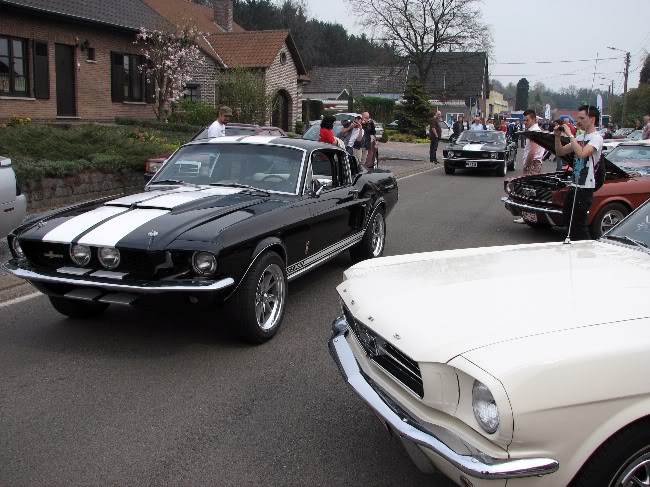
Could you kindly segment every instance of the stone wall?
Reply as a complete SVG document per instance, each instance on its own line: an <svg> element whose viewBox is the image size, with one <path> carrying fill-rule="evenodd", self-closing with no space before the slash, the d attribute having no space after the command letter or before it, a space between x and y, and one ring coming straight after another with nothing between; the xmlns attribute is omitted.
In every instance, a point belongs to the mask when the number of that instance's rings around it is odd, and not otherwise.
<svg viewBox="0 0 650 487"><path fill-rule="evenodd" d="M192 73L192 81L189 83L197 83L200 87L200 100L214 106L216 102L215 92L215 88L219 75L219 71L213 59L201 52L203 60L202 66L194 66Z"/></svg>
<svg viewBox="0 0 650 487"><path fill-rule="evenodd" d="M130 194L142 191L144 186L143 173L137 172L118 174L110 174L95 172L87 172L63 178L47 178L37 181L29 182L23 185L23 192L27 195L28 203L28 212L35 212L118 194Z"/></svg>
<svg viewBox="0 0 650 487"><path fill-rule="evenodd" d="M286 44L285 43L277 54L275 59L270 67L266 70L266 79L267 93L274 96L278 91L283 89L287 91L291 98L292 109L289 114L289 130L293 131L295 126L295 122L302 119L301 95L298 91L298 72L294 61ZM283 54L286 56L286 62L282 64Z"/></svg>

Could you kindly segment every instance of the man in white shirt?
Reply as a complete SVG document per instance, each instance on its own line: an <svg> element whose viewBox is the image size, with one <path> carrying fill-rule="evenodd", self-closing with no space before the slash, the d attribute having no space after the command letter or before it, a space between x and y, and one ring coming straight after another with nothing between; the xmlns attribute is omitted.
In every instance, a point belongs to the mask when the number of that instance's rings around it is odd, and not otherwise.
<svg viewBox="0 0 650 487"><path fill-rule="evenodd" d="M216 121L212 123L208 129L208 138L212 139L213 138L222 137L226 136L226 125L229 123L233 113L231 108L225 106L219 107L218 117Z"/></svg>
<svg viewBox="0 0 650 487"><path fill-rule="evenodd" d="M362 127L362 116L357 116L350 124L343 124L343 128L339 135L346 144L346 151L351 155L355 156L358 161L362 162L362 150L364 134L364 131Z"/></svg>
<svg viewBox="0 0 650 487"><path fill-rule="evenodd" d="M576 156L572 175L574 190L567 195L563 209L565 224L570 226L569 236L571 240L586 240L591 239L588 228L588 212L591 206L596 186L596 165L599 163L603 145L603 139L596 129L600 119L600 112L595 106L583 105L578 109L577 126L584 131L576 138L567 125L559 125L555 127L555 152L558 157L572 153ZM570 137L570 143L563 146L561 140L562 133Z"/></svg>
<svg viewBox="0 0 650 487"><path fill-rule="evenodd" d="M470 126L470 131L478 131L485 130L484 125L480 122L480 118L478 117L479 116L475 117L473 122Z"/></svg>
<svg viewBox="0 0 650 487"><path fill-rule="evenodd" d="M642 139L645 140L650 140L650 114L644 116L644 125L642 133Z"/></svg>

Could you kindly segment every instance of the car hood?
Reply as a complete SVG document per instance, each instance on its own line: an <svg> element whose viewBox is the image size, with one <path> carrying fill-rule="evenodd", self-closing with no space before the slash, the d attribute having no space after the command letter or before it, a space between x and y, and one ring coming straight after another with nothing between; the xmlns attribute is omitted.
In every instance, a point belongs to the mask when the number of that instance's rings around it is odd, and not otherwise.
<svg viewBox="0 0 650 487"><path fill-rule="evenodd" d="M465 352L500 342L573 328L650 316L650 255L619 245L591 241L569 244L539 244L445 251L384 258L364 262L345 271L346 280L336 288L346 305L357 319L416 361L444 363Z"/></svg>
<svg viewBox="0 0 650 487"><path fill-rule="evenodd" d="M555 154L555 137L553 133L544 131L525 131L520 133L520 134L541 146L546 150L554 154ZM620 168L610 161L604 156L607 171L615 174L621 177L629 177L628 173ZM561 157L569 166L573 167L574 157L572 153ZM566 136L562 136L562 140L563 144L568 144L571 140Z"/></svg>
<svg viewBox="0 0 650 487"><path fill-rule="evenodd" d="M264 197L243 193L241 189L222 187L200 187L188 186L165 190L154 190L117 198L94 201L59 211L41 219L21 234L21 240L36 240L55 243L77 243L85 245L154 250L161 250L175 240L196 227L211 221L220 220L223 228L253 216L255 211L244 211L269 199ZM212 239L220 232L214 229Z"/></svg>

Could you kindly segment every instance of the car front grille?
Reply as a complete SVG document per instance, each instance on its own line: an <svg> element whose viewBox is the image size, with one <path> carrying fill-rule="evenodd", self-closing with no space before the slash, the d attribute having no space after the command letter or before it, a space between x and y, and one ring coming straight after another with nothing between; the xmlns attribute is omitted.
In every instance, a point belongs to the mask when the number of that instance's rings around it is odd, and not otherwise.
<svg viewBox="0 0 650 487"><path fill-rule="evenodd" d="M20 244L26 258L36 266L50 269L54 269L65 266L73 265L69 252L70 247L69 244L52 243L37 241L21 241Z"/></svg>
<svg viewBox="0 0 650 487"><path fill-rule="evenodd" d="M512 188L512 194L524 200L552 203L552 189L538 185L533 182L525 181L513 181L511 188Z"/></svg>
<svg viewBox="0 0 650 487"><path fill-rule="evenodd" d="M419 397L423 398L423 384L419 364L358 321L354 317L348 309L344 306L344 313L347 321L354 335L366 354L370 359L407 388Z"/></svg>

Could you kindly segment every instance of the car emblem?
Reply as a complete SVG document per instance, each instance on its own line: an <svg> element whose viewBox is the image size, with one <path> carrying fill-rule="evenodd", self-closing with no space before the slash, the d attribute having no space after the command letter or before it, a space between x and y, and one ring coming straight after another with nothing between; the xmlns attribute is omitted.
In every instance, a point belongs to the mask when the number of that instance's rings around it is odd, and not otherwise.
<svg viewBox="0 0 650 487"><path fill-rule="evenodd" d="M51 250L46 253L44 253L44 256L51 259L57 258L58 259L63 259L64 257L63 255L54 253L52 250Z"/></svg>
<svg viewBox="0 0 650 487"><path fill-rule="evenodd" d="M529 197L533 197L537 196L537 193L535 189L528 188L524 188L523 191L524 195L528 196Z"/></svg>
<svg viewBox="0 0 650 487"><path fill-rule="evenodd" d="M37 225L40 229L41 228L47 225L47 221L42 221L42 220L37 223Z"/></svg>

